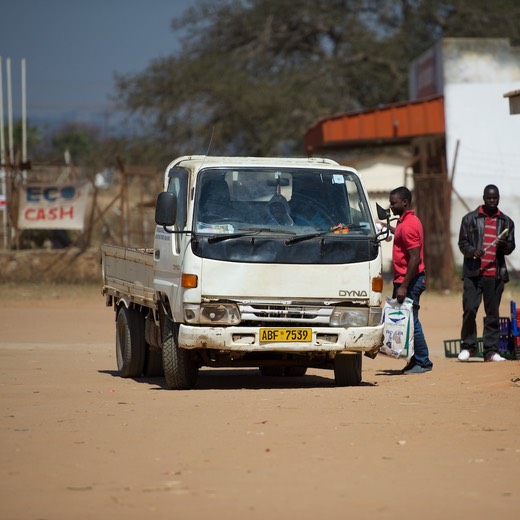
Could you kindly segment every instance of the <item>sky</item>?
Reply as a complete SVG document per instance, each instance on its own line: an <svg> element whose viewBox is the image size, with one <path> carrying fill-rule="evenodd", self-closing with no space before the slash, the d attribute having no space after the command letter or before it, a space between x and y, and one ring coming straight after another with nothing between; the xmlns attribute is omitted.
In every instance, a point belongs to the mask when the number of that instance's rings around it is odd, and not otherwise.
<svg viewBox="0 0 520 520"><path fill-rule="evenodd" d="M7 122L7 58L11 61L12 106L14 120L20 117L22 101L21 84L21 59L26 59L26 94L28 124L49 124L58 119L97 123L110 118L112 102L110 97L114 95L114 74L138 73L144 70L154 59L164 57L178 51L179 34L174 33L171 24L172 19L182 15L186 9L197 4L197 0L0 0L0 56L2 60L2 80L4 122Z"/></svg>

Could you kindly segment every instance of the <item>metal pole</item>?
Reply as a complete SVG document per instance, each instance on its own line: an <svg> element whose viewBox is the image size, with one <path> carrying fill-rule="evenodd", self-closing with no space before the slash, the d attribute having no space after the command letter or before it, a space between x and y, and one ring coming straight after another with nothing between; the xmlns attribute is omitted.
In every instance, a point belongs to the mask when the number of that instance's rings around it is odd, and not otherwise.
<svg viewBox="0 0 520 520"><path fill-rule="evenodd" d="M11 62L11 58L7 58L6 62L7 96L8 120L9 153L8 169L10 177L14 175L14 150L13 127L12 98ZM13 186L11 183L10 186L9 195L12 195L13 191ZM16 236L17 244L19 241L19 236ZM6 208L9 209L9 200ZM11 226L11 235L13 230Z"/></svg>
<svg viewBox="0 0 520 520"><path fill-rule="evenodd" d="M8 57L6 61L7 87L7 94L8 116L8 126L9 148L9 164L12 169L14 166L14 153L13 130L12 100L11 68L11 61Z"/></svg>
<svg viewBox="0 0 520 520"><path fill-rule="evenodd" d="M26 98L26 60L24 57L21 61L21 77L22 99L22 163L25 165L27 162L27 121ZM24 181L26 177L25 168L23 170L22 174Z"/></svg>
<svg viewBox="0 0 520 520"><path fill-rule="evenodd" d="M3 96L3 74L2 69L3 65L1 55L0 58L0 166L1 188L1 192L4 198L4 205L2 213L2 217L3 243L4 249L7 249L7 216L8 211L7 206L7 196L6 192L7 186L6 178L7 172L4 168L5 160L5 148L4 125L4 118L3 107L4 103Z"/></svg>
<svg viewBox="0 0 520 520"><path fill-rule="evenodd" d="M4 103L3 96L3 81L2 62L2 58L0 55L0 167L3 167L5 164L5 148L4 125L4 118L3 107Z"/></svg>

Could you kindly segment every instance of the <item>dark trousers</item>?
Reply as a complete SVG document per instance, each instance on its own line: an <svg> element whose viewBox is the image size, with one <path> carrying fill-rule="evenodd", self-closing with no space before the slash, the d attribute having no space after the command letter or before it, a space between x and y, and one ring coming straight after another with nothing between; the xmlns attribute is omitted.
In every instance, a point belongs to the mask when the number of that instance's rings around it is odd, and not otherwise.
<svg viewBox="0 0 520 520"><path fill-rule="evenodd" d="M486 358L498 351L500 332L499 309L504 287L504 282L500 279L493 277L488 277L480 276L478 277L465 277L463 281L463 314L461 332L461 348L471 350L476 348L477 332L476 318L478 310L483 299L485 312L483 336L483 349L484 357Z"/></svg>
<svg viewBox="0 0 520 520"><path fill-rule="evenodd" d="M413 302L414 334L414 353L406 367L412 368L415 364L425 368L432 368L433 364L429 358L429 353L427 344L419 317L420 301L420 297L425 289L425 274L420 274L411 280L408 287L407 295ZM395 298L397 290L401 284L394 282L392 298Z"/></svg>

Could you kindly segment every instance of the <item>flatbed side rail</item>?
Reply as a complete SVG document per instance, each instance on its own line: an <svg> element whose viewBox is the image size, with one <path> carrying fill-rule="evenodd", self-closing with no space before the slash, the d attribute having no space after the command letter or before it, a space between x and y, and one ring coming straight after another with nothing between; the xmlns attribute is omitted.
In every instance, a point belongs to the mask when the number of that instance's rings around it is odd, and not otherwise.
<svg viewBox="0 0 520 520"><path fill-rule="evenodd" d="M158 309L153 285L154 267L153 249L141 249L123 248L118 246L102 245L100 249L101 254L103 285L102 293L106 296L111 296L115 298L124 298L134 303L155 309Z"/></svg>

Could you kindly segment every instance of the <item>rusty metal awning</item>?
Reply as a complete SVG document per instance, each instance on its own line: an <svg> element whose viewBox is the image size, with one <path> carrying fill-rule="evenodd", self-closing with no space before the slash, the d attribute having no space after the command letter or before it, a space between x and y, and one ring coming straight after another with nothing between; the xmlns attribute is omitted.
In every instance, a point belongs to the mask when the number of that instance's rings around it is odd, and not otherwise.
<svg viewBox="0 0 520 520"><path fill-rule="evenodd" d="M344 149L365 146L406 144L416 137L425 136L441 135L445 134L444 99L442 95L435 97L397 104L391 104L356 112L344 114L328 118L321 121L307 131L304 136L304 146L306 152L309 156L319 150L338 148Z"/></svg>

